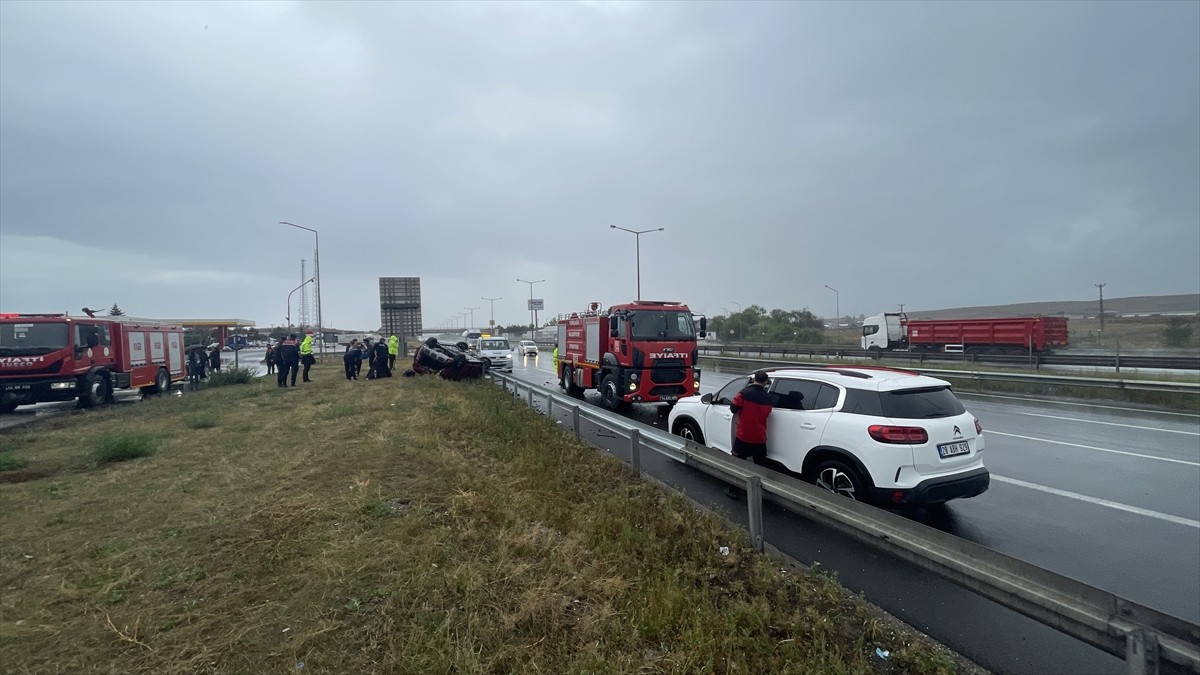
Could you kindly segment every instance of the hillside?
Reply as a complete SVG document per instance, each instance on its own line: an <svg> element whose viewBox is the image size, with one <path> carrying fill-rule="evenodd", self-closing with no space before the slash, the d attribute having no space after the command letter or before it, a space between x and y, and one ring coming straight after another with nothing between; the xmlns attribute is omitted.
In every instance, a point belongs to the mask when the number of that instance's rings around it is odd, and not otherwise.
<svg viewBox="0 0 1200 675"><path fill-rule="evenodd" d="M1063 315L1069 318L1096 317L1099 311L1098 300L1094 298L1089 300L1070 300L1024 303L990 306L966 307L932 310L914 310L906 312L911 319L994 318L1047 315ZM1200 294L1182 294L1177 295L1125 297L1121 298L1105 298L1104 306L1106 316L1123 315L1188 314L1200 314Z"/></svg>

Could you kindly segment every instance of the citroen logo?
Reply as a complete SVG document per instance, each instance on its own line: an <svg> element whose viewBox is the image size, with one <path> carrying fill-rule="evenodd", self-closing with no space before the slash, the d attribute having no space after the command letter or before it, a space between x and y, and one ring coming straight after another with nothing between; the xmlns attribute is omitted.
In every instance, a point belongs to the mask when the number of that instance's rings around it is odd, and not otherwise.
<svg viewBox="0 0 1200 675"><path fill-rule="evenodd" d="M953 430L955 437L961 437L962 433L959 426L955 425L953 429Z"/></svg>

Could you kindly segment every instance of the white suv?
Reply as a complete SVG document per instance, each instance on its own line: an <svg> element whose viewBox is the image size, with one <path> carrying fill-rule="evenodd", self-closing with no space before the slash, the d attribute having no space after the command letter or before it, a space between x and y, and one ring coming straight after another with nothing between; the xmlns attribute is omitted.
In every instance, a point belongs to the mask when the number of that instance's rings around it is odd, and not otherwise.
<svg viewBox="0 0 1200 675"><path fill-rule="evenodd" d="M782 464L789 473L836 493L854 499L892 508L920 506L979 495L987 490L991 478L981 459L985 445L979 420L965 410L947 382L908 371L864 366L844 367L801 366L766 370L771 378L768 388L777 400L768 420L768 458ZM749 376L736 378L714 394L681 398L668 417L672 433L729 453L736 428L730 404L734 396L749 383Z"/></svg>
<svg viewBox="0 0 1200 675"><path fill-rule="evenodd" d="M517 348L517 349L522 356L538 356L539 350L535 342L531 340L521 340Z"/></svg>

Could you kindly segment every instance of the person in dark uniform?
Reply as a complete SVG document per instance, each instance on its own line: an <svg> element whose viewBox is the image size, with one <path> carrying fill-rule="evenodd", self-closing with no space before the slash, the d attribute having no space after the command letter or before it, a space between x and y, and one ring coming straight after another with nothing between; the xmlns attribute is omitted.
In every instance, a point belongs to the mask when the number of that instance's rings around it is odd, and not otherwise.
<svg viewBox="0 0 1200 675"><path fill-rule="evenodd" d="M188 388L193 391L199 389L200 383L200 376L203 370L203 363L206 358L200 350L192 350L188 352L187 369L188 373Z"/></svg>
<svg viewBox="0 0 1200 675"><path fill-rule="evenodd" d="M382 339L373 346L372 372L376 378L393 377L388 364L388 348L386 343Z"/></svg>
<svg viewBox="0 0 1200 675"><path fill-rule="evenodd" d="M264 361L267 366L267 375L275 373L276 368L275 359L277 346L270 343L267 348L265 359Z"/></svg>
<svg viewBox="0 0 1200 675"><path fill-rule="evenodd" d="M343 357L346 380L357 380L357 368L361 358L357 340L352 340L352 342L348 345Z"/></svg>
<svg viewBox="0 0 1200 675"><path fill-rule="evenodd" d="M221 349L220 345L214 345L209 357L210 365L210 369L214 372L219 372L221 369Z"/></svg>
<svg viewBox="0 0 1200 675"><path fill-rule="evenodd" d="M287 338L279 347L279 361L278 386L288 386L288 376L290 372L290 386L295 388L300 359L298 342L295 334L289 334Z"/></svg>

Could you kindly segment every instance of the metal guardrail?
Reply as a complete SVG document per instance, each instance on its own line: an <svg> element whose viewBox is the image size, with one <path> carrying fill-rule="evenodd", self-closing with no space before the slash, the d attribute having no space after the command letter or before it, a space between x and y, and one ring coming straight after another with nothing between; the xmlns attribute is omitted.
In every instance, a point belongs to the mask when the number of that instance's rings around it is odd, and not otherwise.
<svg viewBox="0 0 1200 675"><path fill-rule="evenodd" d="M500 373L490 373L491 378L533 407L535 399L546 399L548 416L557 408L570 412L574 436L581 439L581 420L586 420L629 441L632 470L640 477L642 450L648 449L746 489L751 542L758 552L764 549L763 499L922 567L984 597L1079 640L1124 659L1130 674L1158 673L1161 660L1200 674L1200 626L899 516L828 493L813 486L625 418L582 401Z"/></svg>
<svg viewBox="0 0 1200 675"><path fill-rule="evenodd" d="M768 357L774 355L787 356L830 357L901 360L923 364L932 361L982 363L1031 367L1037 369L1044 365L1061 365L1119 369L1123 367L1130 368L1200 370L1200 356L1162 356L1131 354L1078 354L1062 353L1022 355L897 351L883 352L825 345L745 344L712 345L702 344L698 346L701 355L734 353L738 356L751 356Z"/></svg>
<svg viewBox="0 0 1200 675"><path fill-rule="evenodd" d="M1200 383L1118 379L1052 375L1037 375L1033 374L920 368L909 368L920 373L943 378L969 379L979 381L1001 381L1048 385L1078 386L1110 389L1152 391L1188 394L1200 394ZM776 361L769 358L756 358L709 356L702 355L700 359L723 364L745 366L747 370L765 366L785 368L805 364L792 361ZM855 362L846 362L844 367L854 367Z"/></svg>

